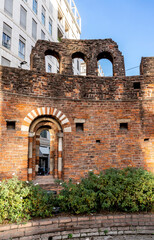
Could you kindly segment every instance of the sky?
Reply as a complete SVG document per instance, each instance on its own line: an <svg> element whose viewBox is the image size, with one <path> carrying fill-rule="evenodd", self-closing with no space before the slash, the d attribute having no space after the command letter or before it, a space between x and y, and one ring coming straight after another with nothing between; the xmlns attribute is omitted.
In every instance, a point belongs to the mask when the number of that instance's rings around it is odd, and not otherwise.
<svg viewBox="0 0 154 240"><path fill-rule="evenodd" d="M134 69L126 71L126 75L139 75L139 67L142 56L147 57L154 56L154 0L74 0L80 14L82 23L82 28L81 39L99 39L112 38L119 45L119 49L122 53L124 57L125 65L126 70L131 68L135 68ZM104 70L106 77L108 74L108 65L107 63Z"/></svg>

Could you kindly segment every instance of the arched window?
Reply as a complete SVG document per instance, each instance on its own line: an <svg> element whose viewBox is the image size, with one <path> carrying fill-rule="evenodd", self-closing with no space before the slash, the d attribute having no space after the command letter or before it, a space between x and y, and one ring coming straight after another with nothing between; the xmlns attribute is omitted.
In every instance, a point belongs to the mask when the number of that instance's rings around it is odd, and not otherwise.
<svg viewBox="0 0 154 240"><path fill-rule="evenodd" d="M45 66L46 72L55 73L59 73L60 71L60 57L59 55L56 51L48 50L45 53Z"/></svg>
<svg viewBox="0 0 154 240"><path fill-rule="evenodd" d="M72 60L73 74L76 75L86 75L86 67L85 56L84 54L80 52L77 52L72 55Z"/></svg>
<svg viewBox="0 0 154 240"><path fill-rule="evenodd" d="M110 53L108 52L101 52L97 57L98 72L98 76L113 76L113 59Z"/></svg>

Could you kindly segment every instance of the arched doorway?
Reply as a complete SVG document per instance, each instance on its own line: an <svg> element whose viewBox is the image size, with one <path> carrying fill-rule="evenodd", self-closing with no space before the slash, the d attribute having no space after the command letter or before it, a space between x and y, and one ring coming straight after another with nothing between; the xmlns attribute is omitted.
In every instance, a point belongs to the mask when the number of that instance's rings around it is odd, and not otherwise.
<svg viewBox="0 0 154 240"><path fill-rule="evenodd" d="M31 124L29 130L29 147L28 170L28 179L31 180L36 179L38 175L39 176L45 176L50 175L55 179L59 178L60 180L62 177L62 169L63 165L62 158L63 153L62 155L63 147L62 149L63 141L63 132L62 128L60 124L57 120L50 116L39 116L38 118L34 119L34 120Z"/></svg>

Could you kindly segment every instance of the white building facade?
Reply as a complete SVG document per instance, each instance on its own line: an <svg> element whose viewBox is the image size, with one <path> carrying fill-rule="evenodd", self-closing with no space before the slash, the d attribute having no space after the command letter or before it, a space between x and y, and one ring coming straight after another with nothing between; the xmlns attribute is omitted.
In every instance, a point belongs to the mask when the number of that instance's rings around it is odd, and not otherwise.
<svg viewBox="0 0 154 240"><path fill-rule="evenodd" d="M13 67L21 67L25 69L30 69L30 55L32 48L35 44L38 39L53 41L57 42L63 38L78 39L80 38L81 30L81 19L75 4L73 0L1 0L0 9L0 65L8 66ZM46 56L46 71L49 72L57 73L59 68L59 64L55 58L51 56ZM74 63L75 74L79 74L79 64L76 62L79 60L75 60Z"/></svg>

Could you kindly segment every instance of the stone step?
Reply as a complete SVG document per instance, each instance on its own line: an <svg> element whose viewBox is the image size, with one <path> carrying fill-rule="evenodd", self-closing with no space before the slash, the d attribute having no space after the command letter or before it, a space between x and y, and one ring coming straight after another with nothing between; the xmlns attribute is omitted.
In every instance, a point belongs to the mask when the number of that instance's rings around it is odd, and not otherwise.
<svg viewBox="0 0 154 240"><path fill-rule="evenodd" d="M49 191L53 191L57 193L58 194L62 189L62 187L56 184L39 184L40 187L45 190Z"/></svg>
<svg viewBox="0 0 154 240"><path fill-rule="evenodd" d="M50 175L48 176L38 176L34 179L36 180L33 180L33 183L36 184L36 183L41 184L54 184L55 183L55 179L51 176Z"/></svg>

